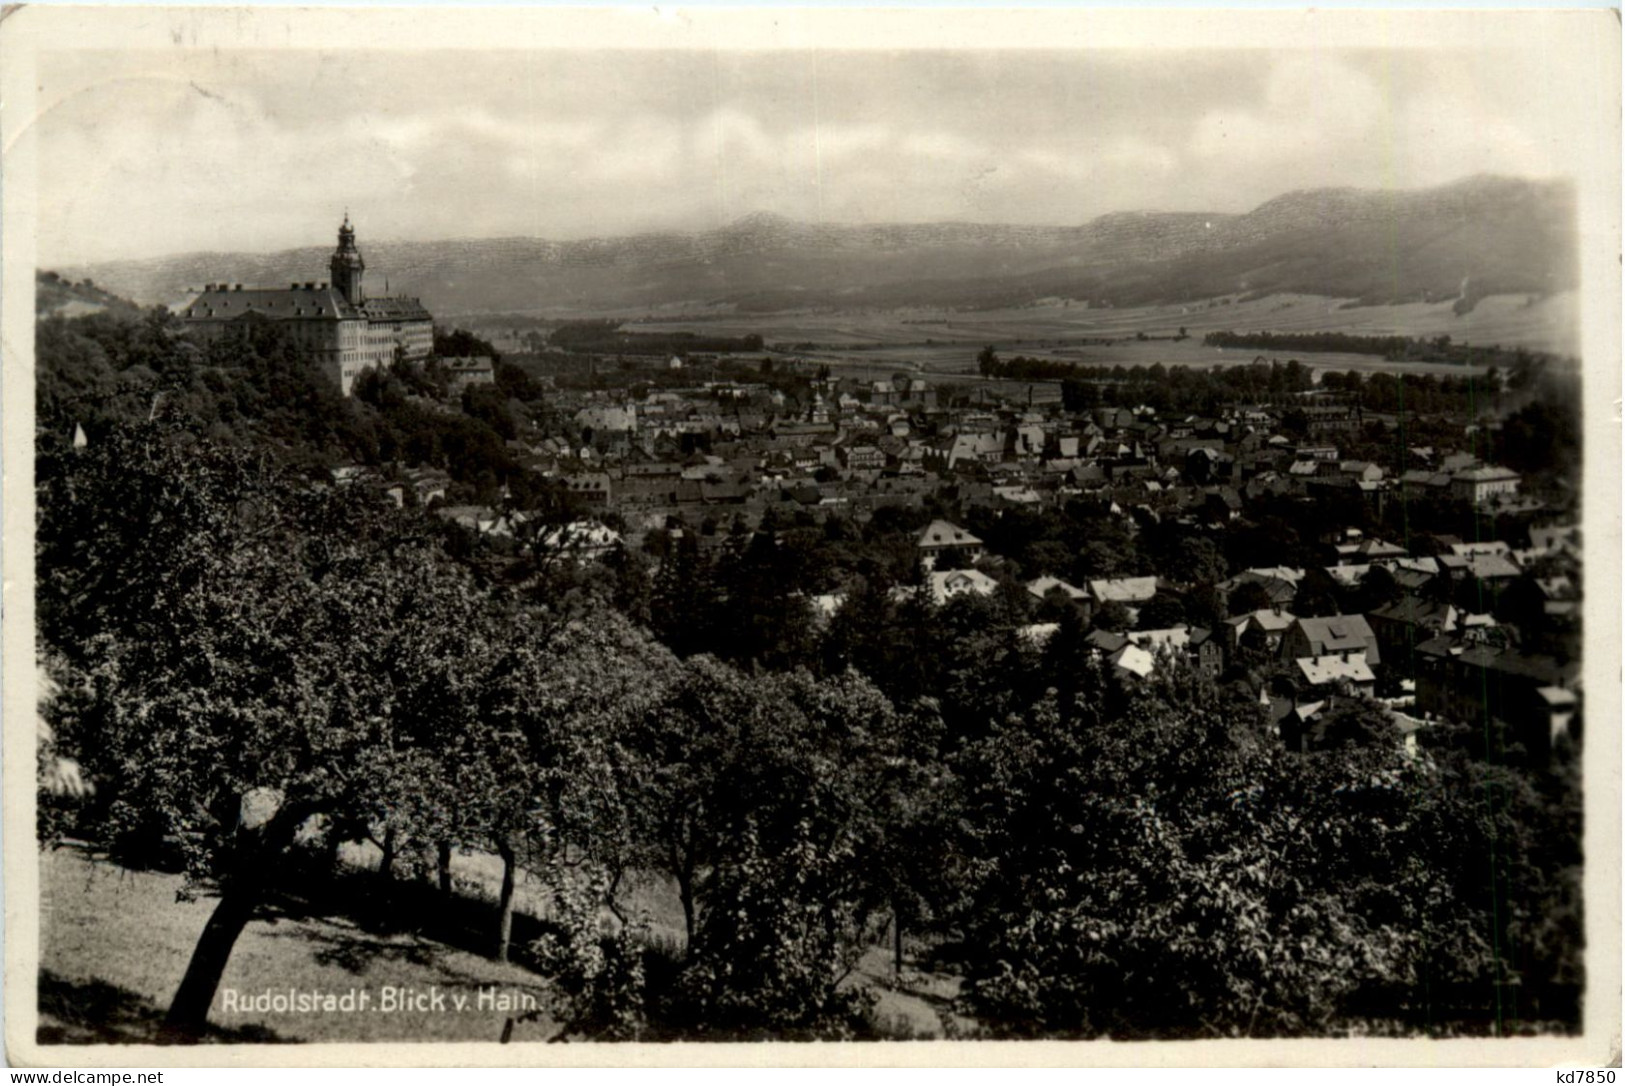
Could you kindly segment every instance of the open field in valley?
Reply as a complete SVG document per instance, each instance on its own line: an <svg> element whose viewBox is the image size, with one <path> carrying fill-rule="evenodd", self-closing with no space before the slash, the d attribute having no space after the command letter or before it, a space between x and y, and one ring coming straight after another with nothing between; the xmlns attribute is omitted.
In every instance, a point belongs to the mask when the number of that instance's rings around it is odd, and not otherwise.
<svg viewBox="0 0 1625 1086"><path fill-rule="evenodd" d="M1088 365L1223 366L1250 362L1262 352L1241 348L1221 349L1202 344L1208 331L1341 332L1363 335L1450 336L1455 342L1510 346L1570 355L1577 351L1578 305L1575 294L1564 293L1537 300L1522 295L1486 297L1468 315L1454 315L1451 301L1387 306L1353 306L1341 300L1305 295L1279 295L1245 301L1235 297L1199 303L1126 309L1094 309L1057 299L1022 308L984 311L900 310L761 314L708 311L679 315L621 314L628 330L730 336L759 334L778 356L829 365L841 375L860 380L881 380L901 372L933 377L976 376L976 354L983 345L993 344L1006 358L1018 355ZM1267 352L1266 358L1296 357L1311 369L1458 376L1475 370L1451 364L1388 361L1376 355L1323 352ZM500 347L522 349L511 326L483 328ZM466 320L482 329L478 316ZM1189 338L1175 340L1182 327Z"/></svg>
<svg viewBox="0 0 1625 1086"><path fill-rule="evenodd" d="M759 334L773 344L809 343L836 350L995 344L1007 350L1034 355L1047 348L1077 346L1078 340L1104 338L1133 340L1137 333L1173 337L1182 326L1199 343L1202 334L1213 331L1335 331L1366 335L1451 336L1454 341L1513 346L1569 354L1577 350L1578 302L1574 293L1562 293L1532 302L1524 295L1486 297L1468 315L1454 315L1451 301L1384 306L1353 306L1343 300L1306 295L1275 295L1243 302L1235 297L1188 304L1118 309L1094 309L1060 300L1013 309L979 311L901 310L835 313L709 314L644 321L631 318L628 326L640 331L685 330L723 335ZM1088 359L1110 363L1158 360L1144 353L1180 344L1131 342L1089 349ZM1170 359L1185 362L1197 360L1189 355Z"/></svg>

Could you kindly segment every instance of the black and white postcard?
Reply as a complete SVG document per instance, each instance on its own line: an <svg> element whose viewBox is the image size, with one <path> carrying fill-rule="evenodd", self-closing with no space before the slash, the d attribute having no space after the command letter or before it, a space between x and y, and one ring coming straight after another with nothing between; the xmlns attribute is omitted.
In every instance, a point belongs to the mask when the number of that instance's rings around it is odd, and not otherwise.
<svg viewBox="0 0 1625 1086"><path fill-rule="evenodd" d="M0 15L3 171L6 1046L19 1065L584 1063L1599 1065L1619 1059L1620 22L1616 11L91 8L14 6Z"/></svg>

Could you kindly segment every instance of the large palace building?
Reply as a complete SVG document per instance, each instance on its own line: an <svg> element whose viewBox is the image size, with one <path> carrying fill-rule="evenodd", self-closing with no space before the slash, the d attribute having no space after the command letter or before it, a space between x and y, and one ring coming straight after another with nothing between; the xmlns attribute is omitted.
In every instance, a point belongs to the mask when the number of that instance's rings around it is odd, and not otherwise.
<svg viewBox="0 0 1625 1086"><path fill-rule="evenodd" d="M229 334L253 320L273 320L287 328L296 343L322 364L335 379L345 395L349 395L357 377L366 370L390 365L399 350L407 360L427 359L433 350L433 319L417 298L367 296L364 285L365 263L355 241L355 233L347 214L338 232L338 246L329 261L331 282L291 283L287 289L247 288L240 284L209 284L177 308L186 326L201 337L210 339Z"/></svg>

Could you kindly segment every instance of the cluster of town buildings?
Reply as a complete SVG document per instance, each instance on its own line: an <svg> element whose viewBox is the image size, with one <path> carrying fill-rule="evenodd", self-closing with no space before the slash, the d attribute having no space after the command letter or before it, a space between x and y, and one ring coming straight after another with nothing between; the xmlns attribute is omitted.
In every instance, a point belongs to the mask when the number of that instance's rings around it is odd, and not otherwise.
<svg viewBox="0 0 1625 1086"><path fill-rule="evenodd" d="M722 380L633 398L624 393L557 394L573 422L568 431L513 445L528 467L557 477L601 521L583 522L576 538L599 554L622 540L603 520L633 536L682 524L706 545L720 546L728 524L757 525L770 507L864 519L886 506L920 509L945 487L961 508L1037 508L1090 498L1132 526L1136 514L1219 527L1242 517L1250 501L1342 490L1367 502L1460 500L1477 508L1486 524L1559 519L1521 491L1518 473L1465 454L1410 447L1396 465L1341 458L1336 440L1343 413L1327 413L1330 428L1293 441L1279 432L1279 408L1237 406L1216 417L1165 418L1147 409L1104 408L1084 413L1006 406L944 407L917 377L889 382L813 381L812 403L794 407L769 386ZM1231 617L1223 629L1092 630L1089 645L1126 674L1149 675L1169 656L1181 656L1214 677L1241 661L1265 664L1257 691L1284 732L1307 737L1340 697L1386 693L1402 725L1413 729L1432 719L1504 721L1536 758L1571 727L1577 708L1578 664L1528 648L1518 629L1493 618L1504 592L1521 592L1555 629L1572 628L1577 619L1580 542L1572 525L1530 530L1530 543L1434 537L1425 554L1351 529L1324 543L1324 567L1248 569L1217 587L1227 594L1246 583L1257 584L1270 606ZM997 591L997 559L963 526L936 519L917 538L923 590L936 602ZM1352 593L1372 569L1383 569L1399 588L1399 599L1362 615L1298 616L1291 610L1301 584L1311 572ZM1157 595L1189 588L1155 575L1072 584L1041 576L1026 587L1039 600L1060 592L1088 616L1111 601L1134 611ZM498 536L516 529L515 513L454 506L441 514ZM1467 583L1483 606L1465 612L1452 602ZM1055 628L1041 623L1022 632L1040 644ZM825 596L816 612L829 615L842 601ZM936 569L938 556L950 551L960 559Z"/></svg>
<svg viewBox="0 0 1625 1086"><path fill-rule="evenodd" d="M1379 516L1388 501L1461 501L1488 515L1484 523L1540 521L1543 503L1521 494L1518 473L1467 454L1410 447L1399 464L1340 456L1338 441L1363 424L1358 408L1308 396L1292 407L1301 422L1296 438L1282 433L1279 407L1234 404L1219 415L1166 418L1147 408L1106 407L1086 412L1006 404L948 407L920 376L900 373L889 380L814 379L808 404L767 383L721 380L646 392L557 393L570 425L509 443L523 466L557 479L594 518L551 530L534 543L591 559L644 532L685 525L706 545L718 544L720 523L758 524L772 506L862 520L887 507L919 509L946 487L960 508L1035 508L1089 498L1132 527L1136 514L1222 528L1258 499L1340 493L1368 502ZM1372 570L1381 568L1399 589L1398 599L1361 614L1298 616L1291 609L1309 569L1249 568L1218 587L1223 592L1255 584L1268 606L1229 617L1223 628L1092 629L1088 645L1126 675L1144 678L1174 656L1215 677L1242 664L1270 677L1257 690L1285 735L1310 743L1318 719L1341 697L1385 693L1408 729L1433 719L1504 723L1537 760L1570 729L1577 713L1578 664L1553 653L1531 651L1525 631L1494 619L1505 593L1519 593L1529 623L1561 631L1577 629L1580 550L1577 529L1548 518L1526 541L1435 539L1425 554L1350 530L1327 542L1324 574L1335 585L1355 590ZM433 354L433 319L416 299L368 295L354 230L346 217L330 262L331 279L272 290L211 283L175 308L201 339L239 333L259 321L276 321L328 369L346 395L362 373L400 358L425 360ZM936 604L997 591L999 580L979 567L984 543L958 524L935 519L917 536L921 587ZM448 473L419 467L385 481L363 468L338 469L339 481L368 482L486 536L514 536L524 528L525 512L447 503ZM1111 603L1134 612L1161 594L1190 588L1157 576L1093 580L1079 587L1048 575L1025 585L1035 599L1065 598L1088 616ZM495 380L491 358L440 359L453 393ZM1454 605L1465 582L1483 607L1465 612ZM1054 635L1055 624L1036 624L1021 632L1036 644ZM830 614L840 597L821 597L815 613Z"/></svg>
<svg viewBox="0 0 1625 1086"><path fill-rule="evenodd" d="M1278 432L1279 412L1238 406L1221 417L1160 418L1150 409L1105 408L1075 416L1059 409L945 408L920 379L902 377L859 385L834 379L814 382L813 404L790 412L781 391L726 380L684 390L661 390L635 401L624 393L556 397L573 411L574 433L553 435L525 449L541 468L592 477L583 486L604 503L635 509L775 500L785 493L804 505L837 506L860 513L890 504L909 505L948 479L973 503L1035 505L1085 494L1104 497L1121 507L1233 516L1253 497L1339 491L1359 494L1380 509L1387 501L1457 499L1496 513L1518 515L1536 511L1540 504L1520 497L1518 474L1465 453L1436 455L1432 448L1412 448L1403 466L1340 458L1330 432L1310 427L1310 441L1293 440Z"/></svg>
<svg viewBox="0 0 1625 1086"><path fill-rule="evenodd" d="M1580 546L1576 527L1532 528L1530 546L1516 550L1503 541L1465 543L1444 539L1445 553L1416 558L1397 545L1358 537L1327 546L1330 565L1321 570L1333 581L1354 588L1373 569L1383 569L1400 589L1398 598L1361 614L1298 616L1291 609L1308 569L1281 567L1248 569L1216 586L1227 594L1247 584L1258 586L1269 606L1230 616L1217 631L1185 624L1156 629L1092 629L1085 638L1089 648L1126 677L1141 680L1177 658L1211 679L1238 669L1253 685L1276 726L1297 746L1310 744L1341 698L1382 697L1401 732L1411 734L1433 720L1503 725L1532 761L1542 763L1565 734L1573 741L1579 673L1578 661L1523 649L1524 630L1497 622L1493 613L1506 591L1527 593L1531 626L1577 631ZM926 571L922 588L940 604L962 595L992 595L999 581L977 568L933 569L939 556L952 550L961 561L976 561L983 553L982 540L951 522L936 520L920 533L915 543ZM1137 624L1137 610L1165 592L1186 588L1156 576L1088 580L1081 588L1048 574L1028 581L1025 590L1038 601L1061 596L1089 616L1110 604L1125 606L1129 624ZM1056 634L1060 624L1050 621L1022 628L1021 636L1040 647ZM1450 602L1463 582L1474 586L1484 610L1467 611ZM825 600L821 610L830 612L839 601Z"/></svg>

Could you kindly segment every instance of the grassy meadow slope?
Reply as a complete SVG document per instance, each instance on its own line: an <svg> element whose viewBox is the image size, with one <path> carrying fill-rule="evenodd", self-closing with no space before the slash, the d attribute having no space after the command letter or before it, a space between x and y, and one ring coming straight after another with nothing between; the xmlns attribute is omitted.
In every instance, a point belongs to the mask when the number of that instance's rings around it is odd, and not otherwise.
<svg viewBox="0 0 1625 1086"><path fill-rule="evenodd" d="M128 870L72 847L43 854L41 868L40 1027L40 1043L151 1043L203 927L217 903L213 897L179 901L180 875ZM464 945L326 910L303 912L286 902L271 921L250 923L234 950L220 987L248 994L292 989L344 993L353 988L401 987L471 994L488 985L541 997L545 981L518 965L499 965ZM463 1013L224 1013L217 996L210 1023L217 1028L211 1040L274 1042L319 1041L498 1041L507 1015L473 1004ZM513 1040L545 1040L554 1027L545 1021L516 1023Z"/></svg>
<svg viewBox="0 0 1625 1086"><path fill-rule="evenodd" d="M369 990L376 1001L385 986L446 993L447 1010L335 1013L226 1012L217 993L206 1042L237 1043L498 1041L511 1014L477 1004L480 990L530 994L544 1007L548 981L522 964L497 964L484 955L481 940L493 912L500 865L494 856L457 854L452 865L460 897L454 909L413 910L415 897L429 891L421 884L398 882L386 894L372 891L377 851L369 846L346 846L344 857L352 869L339 904L282 900L269 919L251 923L238 941L220 986L246 995L293 990L335 993ZM152 1043L202 928L217 903L212 896L178 901L182 876L123 868L76 845L41 856L42 928L38 1039L41 1044ZM941 1037L946 1030L973 1032L977 1025L952 1010L960 979L914 966L900 979L892 973L889 945L869 947L848 983L874 991L876 1028L890 1037ZM647 917L657 940L681 939L682 919L674 888L647 879L637 884L623 904ZM532 881L521 871L516 936L533 937L545 908ZM545 1013L534 1021L515 1016L510 1042L548 1042L558 1027ZM451 1009L452 994L466 998L465 1010Z"/></svg>

